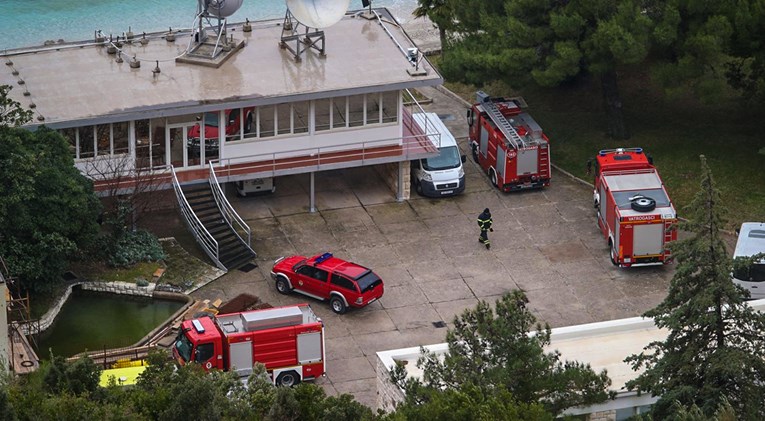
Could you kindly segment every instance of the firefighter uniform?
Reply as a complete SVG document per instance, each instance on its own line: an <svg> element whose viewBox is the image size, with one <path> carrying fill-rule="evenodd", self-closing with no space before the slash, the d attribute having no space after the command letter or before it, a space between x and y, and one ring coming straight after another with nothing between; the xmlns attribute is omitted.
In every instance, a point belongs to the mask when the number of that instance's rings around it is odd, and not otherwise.
<svg viewBox="0 0 765 421"><path fill-rule="evenodd" d="M492 224L493 223L490 211L487 207L478 217L477 221L481 232L480 235L479 240L488 250L490 247L490 241L488 238L488 231L493 231Z"/></svg>

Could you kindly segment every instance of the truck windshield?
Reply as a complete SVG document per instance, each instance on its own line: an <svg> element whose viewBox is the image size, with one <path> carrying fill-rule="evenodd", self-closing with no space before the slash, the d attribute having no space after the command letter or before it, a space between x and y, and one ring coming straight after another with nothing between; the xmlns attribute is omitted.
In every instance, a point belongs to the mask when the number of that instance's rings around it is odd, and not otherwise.
<svg viewBox="0 0 765 421"><path fill-rule="evenodd" d="M210 126L217 127L218 125L218 114L216 113L205 113L204 122L205 126Z"/></svg>
<svg viewBox="0 0 765 421"><path fill-rule="evenodd" d="M184 331L182 329L178 335L175 342L175 347L179 354L186 362L190 361L193 345L190 341L186 336Z"/></svg>
<svg viewBox="0 0 765 421"><path fill-rule="evenodd" d="M457 168L461 165L461 160L459 151L456 146L445 147L439 148L439 155L432 158L422 159L423 170L430 171L443 170Z"/></svg>
<svg viewBox="0 0 765 421"><path fill-rule="evenodd" d="M669 199L663 189L647 189L645 190L615 191L613 193L615 202L620 209L629 209L631 206L630 198L637 196L643 196L652 199L656 202L656 207L666 207L670 205Z"/></svg>
<svg viewBox="0 0 765 421"><path fill-rule="evenodd" d="M367 271L356 279L356 280L360 289L361 293L371 290L376 286L382 283L381 279L375 274L370 270Z"/></svg>

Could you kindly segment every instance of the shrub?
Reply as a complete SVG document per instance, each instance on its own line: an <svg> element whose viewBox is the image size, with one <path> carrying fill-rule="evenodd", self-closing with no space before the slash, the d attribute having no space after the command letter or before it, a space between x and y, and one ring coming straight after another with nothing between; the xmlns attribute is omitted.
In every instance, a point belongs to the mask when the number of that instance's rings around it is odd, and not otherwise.
<svg viewBox="0 0 765 421"><path fill-rule="evenodd" d="M149 281L143 278L140 278L136 280L136 285L139 287L146 287L149 285Z"/></svg>
<svg viewBox="0 0 765 421"><path fill-rule="evenodd" d="M146 231L140 230L132 232L128 232L121 236L116 242L114 252L109 260L109 264L116 267L126 267L141 261L157 261L165 258L165 254L156 236Z"/></svg>

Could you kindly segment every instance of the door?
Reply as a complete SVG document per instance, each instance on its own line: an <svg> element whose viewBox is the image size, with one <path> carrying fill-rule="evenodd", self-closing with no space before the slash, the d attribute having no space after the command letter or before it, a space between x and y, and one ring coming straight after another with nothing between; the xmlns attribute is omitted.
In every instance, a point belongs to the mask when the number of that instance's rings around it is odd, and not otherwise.
<svg viewBox="0 0 765 421"><path fill-rule="evenodd" d="M502 147L498 146L497 151L497 160L496 164L497 180L497 184L501 187L505 182L506 165L507 163L506 154L506 150Z"/></svg>
<svg viewBox="0 0 765 421"><path fill-rule="evenodd" d="M517 157L517 176L530 175L536 175L538 172L538 148L532 148L530 149L519 149Z"/></svg>
<svg viewBox="0 0 765 421"><path fill-rule="evenodd" d="M663 250L663 237L664 227L662 222L657 224L638 224L633 227L633 256L637 257L649 255L659 255Z"/></svg>
<svg viewBox="0 0 765 421"><path fill-rule="evenodd" d="M298 363L301 364L309 364L322 361L322 332L312 332L310 333L305 333L297 335L297 341Z"/></svg>
<svg viewBox="0 0 765 421"><path fill-rule="evenodd" d="M328 298L328 272L324 270L309 265L305 265L297 270L298 278L297 285L292 286L304 292L322 299Z"/></svg>
<svg viewBox="0 0 765 421"><path fill-rule="evenodd" d="M246 341L247 342L242 342L230 344L230 366L231 370L236 372L240 376L247 376L252 373L253 359L253 351L252 342Z"/></svg>
<svg viewBox="0 0 765 421"><path fill-rule="evenodd" d="M204 142L200 139L193 139L189 136L189 132L197 123L181 123L168 125L166 144L170 155L169 160L174 167L179 168L184 167L199 166L202 162L202 155L204 152L204 147L200 144Z"/></svg>

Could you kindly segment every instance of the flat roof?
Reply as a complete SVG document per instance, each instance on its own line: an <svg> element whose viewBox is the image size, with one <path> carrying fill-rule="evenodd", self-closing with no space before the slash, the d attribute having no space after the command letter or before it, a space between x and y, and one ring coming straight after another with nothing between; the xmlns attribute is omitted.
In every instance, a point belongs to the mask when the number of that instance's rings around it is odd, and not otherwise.
<svg viewBox="0 0 765 421"><path fill-rule="evenodd" d="M656 327L652 318L634 317L551 329L551 343L545 350L546 352L559 351L561 355L561 360L577 361L588 364L597 372L605 369L612 381L611 389L621 394L631 395L635 392L628 392L624 387L627 381L636 378L641 371L635 372L624 360L628 356L642 352L643 348L653 341L664 341L668 331ZM394 363L405 361L408 376L420 379L423 373L415 364L421 353L418 347L377 352L377 356L390 371ZM446 343L424 346L425 349L438 355L442 355L449 351ZM747 302L756 311L765 311L765 299Z"/></svg>
<svg viewBox="0 0 765 421"><path fill-rule="evenodd" d="M320 57L318 52L310 49L302 54L301 62L296 62L292 53L279 47L282 30L282 20L251 22L253 32L242 32L242 24L229 24L229 33L245 45L218 68L176 62L174 58L184 52L190 41L190 32L177 33L175 42L166 41L163 33L147 34L148 44L137 42L143 35L137 35L133 43L122 45L124 62L117 63L114 55L109 55L105 46L89 41L11 50L2 54L5 65L0 66L0 83L13 86L10 96L26 109L34 102L35 119L30 125L45 124L56 128L196 113L240 106L252 106L437 85L444 80L425 58L418 66L427 73L413 76L407 71L413 68L405 56L405 50L416 46L385 8L376 10L381 16L380 20L368 20L351 11L336 24L324 30L326 57ZM132 69L128 63L134 54L141 60L141 68ZM157 65L159 59L159 74L151 72Z"/></svg>

